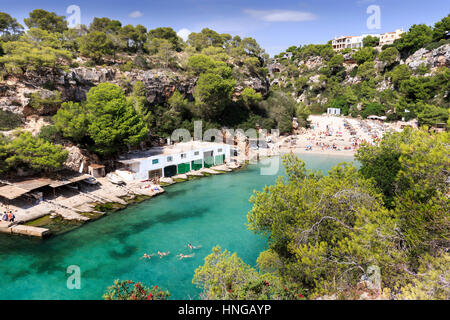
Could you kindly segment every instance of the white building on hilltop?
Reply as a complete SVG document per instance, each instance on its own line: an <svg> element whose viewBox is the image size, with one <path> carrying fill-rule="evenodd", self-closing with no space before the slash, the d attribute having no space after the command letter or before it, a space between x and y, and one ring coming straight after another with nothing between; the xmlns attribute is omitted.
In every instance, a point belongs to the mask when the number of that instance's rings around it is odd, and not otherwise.
<svg viewBox="0 0 450 320"><path fill-rule="evenodd" d="M404 33L403 29L396 29L395 32L390 32L384 33L380 35L380 42L379 44L380 46L393 44L395 40L399 39L405 32Z"/></svg>
<svg viewBox="0 0 450 320"><path fill-rule="evenodd" d="M340 51L344 49L350 48L351 49L357 49L363 47L363 43L362 42L363 38L368 35L364 35L360 36L347 36L335 37L332 41L333 50L336 51Z"/></svg>
<svg viewBox="0 0 450 320"><path fill-rule="evenodd" d="M358 36L347 36L335 37L332 41L332 46L334 51L340 51L348 48L351 49L358 49L363 47L363 39L368 36L378 37L380 40L379 46L387 45L391 44L402 36L404 32L402 29L398 29L394 32L389 32L381 34L365 34Z"/></svg>
<svg viewBox="0 0 450 320"><path fill-rule="evenodd" d="M194 170L198 170L211 167L215 165L222 165L230 160L232 146L224 143L218 143L198 141L192 141L175 144L171 146L156 147L145 151L136 152L128 155L127 159L118 160L124 167L114 172L123 179L128 182L135 180L145 180L164 177L171 177L179 174L183 174Z"/></svg>

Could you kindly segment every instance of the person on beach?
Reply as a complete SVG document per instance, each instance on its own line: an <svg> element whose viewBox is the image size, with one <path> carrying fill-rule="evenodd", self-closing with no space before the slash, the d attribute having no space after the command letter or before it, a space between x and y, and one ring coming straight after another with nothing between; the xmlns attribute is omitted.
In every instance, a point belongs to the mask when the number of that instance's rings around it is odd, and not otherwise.
<svg viewBox="0 0 450 320"><path fill-rule="evenodd" d="M181 260L185 258L191 258L196 254L186 255L185 255L181 253L178 255L176 256L180 258L178 259Z"/></svg>
<svg viewBox="0 0 450 320"><path fill-rule="evenodd" d="M5 211L2 218L3 221L8 221L8 215L6 211Z"/></svg>

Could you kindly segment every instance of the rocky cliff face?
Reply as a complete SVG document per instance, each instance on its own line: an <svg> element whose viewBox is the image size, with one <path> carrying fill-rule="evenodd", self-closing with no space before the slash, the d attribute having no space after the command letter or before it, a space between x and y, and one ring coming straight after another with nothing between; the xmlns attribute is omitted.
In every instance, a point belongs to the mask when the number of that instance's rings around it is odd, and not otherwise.
<svg viewBox="0 0 450 320"><path fill-rule="evenodd" d="M321 92L326 89L327 83L321 79L321 74L320 70L327 65L328 61L320 57L316 56L300 61L295 61L293 66L297 67L301 77L307 76L306 85L302 88L298 88L292 89L292 94L296 101L304 103L308 105L315 103L323 104L327 102L326 98L322 97ZM417 51L406 59L401 61L399 56L396 61L398 64L405 64L414 71L423 64L431 71L426 76L434 75L438 68L445 67L450 68L450 44L446 44L432 50L428 50L424 48ZM289 88L288 85L293 85L296 79L288 75L288 67L284 64L274 60L268 67L271 85L277 85L281 87ZM362 81L361 77L353 72L358 65L352 56L352 53L343 54L344 60L344 67L346 72L345 79L342 80L341 85L348 86L356 85ZM394 88L391 78L385 76L384 79L377 84L376 90L380 92L384 90ZM377 58L373 62L378 75L385 71L386 64Z"/></svg>
<svg viewBox="0 0 450 320"><path fill-rule="evenodd" d="M90 88L104 82L109 82L117 84L123 87L126 91L130 91L134 83L138 81L142 81L146 89L148 102L157 104L165 102L176 89L188 96L192 96L192 94L196 79L188 78L182 75L158 70L123 72L115 68L91 68L79 67L66 72L62 71L56 74L48 73L44 75L33 72L28 72L21 78L10 78L1 83L0 96L0 108L6 110L27 115L31 112L27 107L29 107L30 97L31 93L38 92L42 95L47 95L49 87L60 92L62 101L82 101L86 99L86 94ZM36 110L41 114L48 114L50 110Z"/></svg>
<svg viewBox="0 0 450 320"><path fill-rule="evenodd" d="M119 85L129 92L135 82L140 81L144 84L148 101L153 104L161 104L167 101L176 89L191 99L197 79L181 73L156 69L155 70L123 72L114 67L100 68L93 68L79 67L71 69L67 72L61 71L55 73L49 72L45 74L41 74L34 72L27 72L22 78L10 77L0 83L0 109L7 110L27 116L34 113L41 115L56 113L56 110L34 110L29 106L31 93L37 92L45 96L52 90L60 91L62 101L84 101L90 88L104 82L109 82ZM249 77L236 87L237 95L246 85L266 96L269 90L269 80L255 77Z"/></svg>
<svg viewBox="0 0 450 320"><path fill-rule="evenodd" d="M78 172L88 173L88 165L95 163L100 163L100 159L96 155L92 154L85 150L83 150L76 146L69 146L65 148L69 153L68 158L64 164L64 166Z"/></svg>
<svg viewBox="0 0 450 320"><path fill-rule="evenodd" d="M431 69L442 67L450 67L450 44L447 44L440 47L430 51L424 48L420 49L413 54L405 60L405 63L411 68L415 70L416 69L423 64L428 67L433 68Z"/></svg>

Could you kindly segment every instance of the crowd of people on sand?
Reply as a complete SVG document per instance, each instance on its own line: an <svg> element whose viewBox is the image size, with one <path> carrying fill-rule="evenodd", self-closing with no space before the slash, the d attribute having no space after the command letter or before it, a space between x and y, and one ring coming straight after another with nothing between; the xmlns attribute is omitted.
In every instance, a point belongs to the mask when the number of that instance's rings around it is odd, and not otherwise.
<svg viewBox="0 0 450 320"><path fill-rule="evenodd" d="M150 254L144 253L144 255L139 259L146 259L150 260L151 258L157 254L158 255L162 258L169 255L170 253L170 251L166 252L161 252L159 249L158 251L155 255L155 253L148 255ZM175 256L179 258L179 260L181 260L187 258L191 258L195 256L195 253L189 254L185 254L181 253ZM189 243L188 242L188 247L191 251L196 249L200 249L202 247L200 246L194 246Z"/></svg>
<svg viewBox="0 0 450 320"><path fill-rule="evenodd" d="M14 222L15 220L15 216L12 210L9 210L9 213L8 210L5 210L3 213L1 220L3 221L10 222Z"/></svg>
<svg viewBox="0 0 450 320"><path fill-rule="evenodd" d="M306 143L304 147L306 151L318 150L323 151L327 150L334 151L356 151L363 143L374 144L378 142L386 131L390 129L389 125L372 121L370 123L366 121L360 120L350 122L346 119L331 119L327 124L320 121L313 121L308 129L302 127L298 131L298 136L305 136ZM290 145L291 148L296 148L298 137L291 138Z"/></svg>
<svg viewBox="0 0 450 320"><path fill-rule="evenodd" d="M306 145L305 150L308 151L312 151L312 145L314 145L322 151L327 150L332 150L337 151L341 150L337 142L331 142L319 141L327 137L335 137L335 140L339 139L344 142L343 135L341 126L338 127L338 130L334 131L334 130L331 126L327 124L325 130L321 130L317 131L315 130L320 128L319 121L310 125L313 132L307 139L311 144ZM343 146L344 151L353 149L347 146ZM355 145L352 146L356 149ZM345 129L345 123L344 126Z"/></svg>

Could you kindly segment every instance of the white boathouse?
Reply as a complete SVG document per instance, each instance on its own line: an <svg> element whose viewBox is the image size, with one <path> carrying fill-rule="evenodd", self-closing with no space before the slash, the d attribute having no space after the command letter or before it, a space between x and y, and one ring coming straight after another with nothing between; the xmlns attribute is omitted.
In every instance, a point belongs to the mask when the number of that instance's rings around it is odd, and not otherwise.
<svg viewBox="0 0 450 320"><path fill-rule="evenodd" d="M164 177L170 177L191 171L223 164L229 162L232 150L230 145L223 143L218 143L198 141L192 141L188 142L184 142L169 146L157 147L144 151L140 151L128 154L126 158L117 161L124 166L114 172L123 179L128 182L135 180L145 180Z"/></svg>

